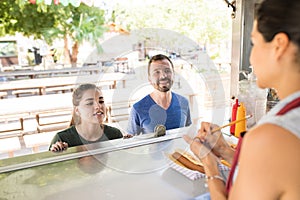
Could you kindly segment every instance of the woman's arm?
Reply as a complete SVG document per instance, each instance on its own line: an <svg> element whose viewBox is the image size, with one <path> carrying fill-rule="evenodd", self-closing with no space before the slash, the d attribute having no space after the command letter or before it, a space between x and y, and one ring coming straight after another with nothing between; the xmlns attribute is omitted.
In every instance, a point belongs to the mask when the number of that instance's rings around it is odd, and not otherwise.
<svg viewBox="0 0 300 200"><path fill-rule="evenodd" d="M222 177L221 173L219 172L218 165L218 161L219 159L212 153L211 149L209 149L201 142L199 138L195 138L193 139L186 135L184 136L183 136L187 143L189 143L192 151L201 161L204 167L205 171L206 178L207 184L209 188L211 199L214 200L214 199L219 200L227 199L226 194L225 180Z"/></svg>
<svg viewBox="0 0 300 200"><path fill-rule="evenodd" d="M209 157L215 155L210 155L200 161L205 162L204 166L205 170L206 178L207 185L209 189L211 199L214 200L223 200L227 199L226 186L226 181L221 179L222 178L223 178L220 172L219 171L217 162L215 163L208 161Z"/></svg>
<svg viewBox="0 0 300 200"><path fill-rule="evenodd" d="M270 124L265 124L254 129L247 133L243 142L239 162L238 175L229 195L229 199L235 199L252 200L281 199L285 195L293 193L291 190L295 185L299 184L299 178L300 174L299 170L300 160L299 153L300 155L300 142L298 138L286 130L278 126ZM286 198L290 200L295 198Z"/></svg>

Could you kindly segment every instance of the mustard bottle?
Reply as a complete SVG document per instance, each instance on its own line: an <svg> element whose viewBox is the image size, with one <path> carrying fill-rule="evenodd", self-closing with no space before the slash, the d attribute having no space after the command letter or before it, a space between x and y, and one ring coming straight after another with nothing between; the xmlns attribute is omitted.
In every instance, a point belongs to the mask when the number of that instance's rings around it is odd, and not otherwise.
<svg viewBox="0 0 300 200"><path fill-rule="evenodd" d="M245 120L243 121L242 121L238 123L236 123L235 131L235 135L236 137L240 137L240 133L246 131L246 120ZM242 119L246 117L246 110L245 106L243 102L241 102L237 109L237 113L236 120L238 120Z"/></svg>

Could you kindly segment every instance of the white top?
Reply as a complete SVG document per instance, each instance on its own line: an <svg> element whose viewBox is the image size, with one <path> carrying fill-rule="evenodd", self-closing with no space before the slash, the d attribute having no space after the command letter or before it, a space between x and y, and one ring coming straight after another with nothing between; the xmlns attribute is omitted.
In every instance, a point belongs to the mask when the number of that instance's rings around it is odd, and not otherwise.
<svg viewBox="0 0 300 200"><path fill-rule="evenodd" d="M290 102L299 97L300 97L300 91L298 91L282 100L276 105L264 116L261 119L257 124L257 125L261 125L267 123L275 124L289 131L294 134L300 139L300 125L299 127L300 119L300 107L295 108L291 110L283 115L281 115L277 116L276 114L285 106Z"/></svg>

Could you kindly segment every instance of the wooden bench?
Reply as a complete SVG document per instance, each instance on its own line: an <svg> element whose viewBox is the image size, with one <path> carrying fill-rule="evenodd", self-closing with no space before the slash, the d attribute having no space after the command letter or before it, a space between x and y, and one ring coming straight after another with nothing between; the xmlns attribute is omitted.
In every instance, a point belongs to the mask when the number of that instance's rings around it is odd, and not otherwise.
<svg viewBox="0 0 300 200"><path fill-rule="evenodd" d="M108 89L115 89L116 87L116 82L114 81L101 81L101 78L99 81L95 83L100 89L105 89L102 87L108 87Z"/></svg>
<svg viewBox="0 0 300 200"><path fill-rule="evenodd" d="M33 95L38 95L39 93L39 89L23 89L21 90L16 90L12 91L12 94L16 96L16 97L20 97L21 94L21 96L26 95L24 96Z"/></svg>
<svg viewBox="0 0 300 200"><path fill-rule="evenodd" d="M109 106L107 106L107 122L109 123L118 122L126 120L128 120L130 111L130 105L128 103L125 103L121 104L113 104Z"/></svg>
<svg viewBox="0 0 300 200"><path fill-rule="evenodd" d="M33 153L37 153L43 151L47 151L50 144L54 136L57 132L58 131L53 131L51 132L47 132L32 134L23 136L26 149L27 148L31 148Z"/></svg>
<svg viewBox="0 0 300 200"><path fill-rule="evenodd" d="M53 92L56 93L60 92L63 93L68 92L72 92L74 90L75 86L73 85L68 85L66 86L54 87L50 87L46 88L46 94L49 93Z"/></svg>
<svg viewBox="0 0 300 200"><path fill-rule="evenodd" d="M10 138L4 138L0 139L0 152L3 153L7 153L9 158L14 157L14 151L19 150L21 149L21 145L18 137L12 137Z"/></svg>
<svg viewBox="0 0 300 200"><path fill-rule="evenodd" d="M39 133L42 132L56 131L64 129L68 127L70 123L70 121L72 117L70 109L65 111L56 111L41 113L36 114L36 119L38 126L37 125L37 130Z"/></svg>
<svg viewBox="0 0 300 200"><path fill-rule="evenodd" d="M62 93L69 92L73 92L76 87L78 87L78 86L74 84L73 86L73 84L71 85L60 86L54 87L46 87L45 91L47 95L48 94L52 92L57 93L61 92ZM99 80L101 81L95 83L99 88L103 89L103 87L108 87L108 89L114 89L116 87L116 83L113 81L103 81Z"/></svg>
<svg viewBox="0 0 300 200"><path fill-rule="evenodd" d="M54 77L54 76L58 77L75 75L86 74L90 75L95 74L97 74L102 71L101 68L97 67L95 63L95 66L82 67L72 68L71 67L60 69L39 70L34 70L30 68L26 70L16 70L13 68L8 69L10 70L6 70L0 74L4 77L16 79L17 78L27 79L29 78L31 79L45 77Z"/></svg>
<svg viewBox="0 0 300 200"><path fill-rule="evenodd" d="M8 94L7 92L0 92L0 99L6 98Z"/></svg>
<svg viewBox="0 0 300 200"><path fill-rule="evenodd" d="M13 117L11 118L4 118L0 119L0 138L6 138L16 136L22 136L24 129L24 119L22 118Z"/></svg>

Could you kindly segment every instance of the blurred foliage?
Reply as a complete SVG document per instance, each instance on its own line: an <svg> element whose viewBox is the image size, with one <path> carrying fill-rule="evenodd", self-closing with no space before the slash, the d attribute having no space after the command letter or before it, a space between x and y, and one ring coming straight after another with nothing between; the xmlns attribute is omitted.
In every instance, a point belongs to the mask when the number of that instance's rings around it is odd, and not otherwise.
<svg viewBox="0 0 300 200"><path fill-rule="evenodd" d="M37 5L35 4L23 3L27 1L4 0L0 2L0 17L1 23L0 32L0 36L8 35L14 35L15 32L19 32L24 34L26 36L33 35L37 38L42 38L44 30L51 27L55 27L55 19L53 15L50 11L50 6L46 12L39 9Z"/></svg>
<svg viewBox="0 0 300 200"><path fill-rule="evenodd" d="M102 9L95 7L90 7L82 3L77 7L73 7L71 3L64 7L62 4L54 5L56 4L47 5L42 2L37 4L32 4L28 1L20 0L0 0L0 36L13 35L17 32L21 33L25 36L33 36L37 39L43 39L50 45L55 39L64 38L70 39L69 43L73 43L72 53L76 52L75 57L77 56L78 50L78 46L85 40L96 45L100 49L99 39L105 31L104 22L104 12ZM76 62L77 59L72 56L69 52L72 61ZM67 44L65 44L66 48Z"/></svg>
<svg viewBox="0 0 300 200"><path fill-rule="evenodd" d="M22 0L5 0L0 2L0 36L8 35L12 35L16 32L19 32L26 36L30 36L32 35L36 38L41 38L51 42L55 37L62 38L67 35L75 41L77 42L81 42L85 39L94 42L98 40L103 34L105 30L104 26L104 11L95 7L90 7L81 3L79 7L75 7L70 4L66 7L61 4L55 5L56 4L48 5L43 3L37 4L30 4L29 2Z"/></svg>
<svg viewBox="0 0 300 200"><path fill-rule="evenodd" d="M116 23L122 25L129 30L132 30L144 28L159 28L171 30L178 32L190 38L200 44L218 44L231 41L231 11L222 0L178 0L174 1L170 0L156 0L150 1L128 0L125 1L117 0L112 18Z"/></svg>

